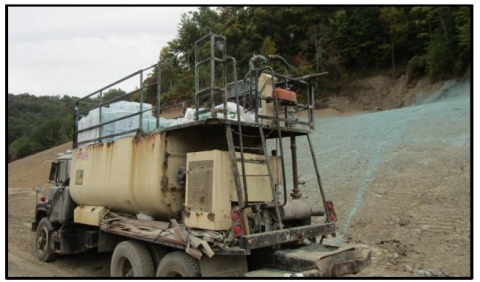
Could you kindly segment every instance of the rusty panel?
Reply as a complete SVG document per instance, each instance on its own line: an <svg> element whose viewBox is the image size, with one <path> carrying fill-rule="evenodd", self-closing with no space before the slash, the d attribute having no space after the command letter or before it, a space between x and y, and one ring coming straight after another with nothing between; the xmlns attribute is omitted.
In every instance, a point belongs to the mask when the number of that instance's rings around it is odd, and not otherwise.
<svg viewBox="0 0 480 282"><path fill-rule="evenodd" d="M216 150L192 153L187 154L187 187L192 188L186 190L186 208L185 223L188 227L209 229L210 230L225 230L230 229L231 225L230 213L231 207L229 196L230 191L228 185L231 173L227 174L225 166L229 169L228 152ZM202 182L198 183L201 178L209 178L213 180L212 184L211 193L201 193L212 198L209 199L204 198L194 193L199 193L198 189L202 189ZM208 164L207 163L213 163L213 170L207 169L200 170L194 168L200 163ZM191 177L195 173L203 173L203 176L199 175ZM209 206L212 206L209 212ZM213 177L210 176L212 171Z"/></svg>
<svg viewBox="0 0 480 282"><path fill-rule="evenodd" d="M204 160L202 161L193 161L189 162L189 184L187 188L189 192L187 201L190 208L196 211L212 212L213 186L213 171L214 167L213 164L213 160Z"/></svg>
<svg viewBox="0 0 480 282"><path fill-rule="evenodd" d="M104 206L113 210L131 213L143 213L159 219L166 219L176 217L181 209L183 203L184 189L175 189L161 190L162 175L167 171L162 170L165 154L164 145L168 137L156 133L142 137L127 137L114 142L95 145L74 150L72 158L72 173L83 170L83 180L81 184L77 184L72 180L71 195L77 204Z"/></svg>

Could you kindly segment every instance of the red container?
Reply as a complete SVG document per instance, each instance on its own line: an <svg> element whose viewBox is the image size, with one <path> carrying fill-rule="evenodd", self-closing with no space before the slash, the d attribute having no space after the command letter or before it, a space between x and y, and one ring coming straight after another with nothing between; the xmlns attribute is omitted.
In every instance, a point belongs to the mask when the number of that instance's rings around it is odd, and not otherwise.
<svg viewBox="0 0 480 282"><path fill-rule="evenodd" d="M286 90L281 88L276 88L275 90L275 94L277 98L283 100L295 103L297 102L297 95L295 92Z"/></svg>

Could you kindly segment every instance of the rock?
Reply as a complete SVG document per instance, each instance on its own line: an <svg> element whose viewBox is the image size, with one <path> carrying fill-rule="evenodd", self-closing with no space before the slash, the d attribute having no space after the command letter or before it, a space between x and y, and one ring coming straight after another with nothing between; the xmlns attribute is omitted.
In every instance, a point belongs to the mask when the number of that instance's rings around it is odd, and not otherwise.
<svg viewBox="0 0 480 282"><path fill-rule="evenodd" d="M416 272L419 275L423 276L430 277L434 276L432 272L432 271L421 269Z"/></svg>
<svg viewBox="0 0 480 282"><path fill-rule="evenodd" d="M425 276L425 270L421 269L419 270L416 271L416 272L418 275Z"/></svg>
<svg viewBox="0 0 480 282"><path fill-rule="evenodd" d="M422 232L421 229L418 228L413 231L416 235L417 233L419 236Z"/></svg>
<svg viewBox="0 0 480 282"><path fill-rule="evenodd" d="M412 266L411 266L407 264L406 266L405 264L405 270L409 272L413 272L413 270Z"/></svg>
<svg viewBox="0 0 480 282"><path fill-rule="evenodd" d="M394 260L395 258L395 260L399 258L401 256L397 253L394 253L393 258Z"/></svg>
<svg viewBox="0 0 480 282"><path fill-rule="evenodd" d="M433 277L445 277L447 276L443 273L439 271L436 271L431 269L427 269L428 273L429 271Z"/></svg>

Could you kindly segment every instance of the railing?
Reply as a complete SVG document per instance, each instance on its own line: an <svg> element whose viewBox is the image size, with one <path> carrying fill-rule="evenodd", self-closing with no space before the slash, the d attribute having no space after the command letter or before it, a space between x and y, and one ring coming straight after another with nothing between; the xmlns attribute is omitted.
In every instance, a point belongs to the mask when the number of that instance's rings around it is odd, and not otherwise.
<svg viewBox="0 0 480 282"><path fill-rule="evenodd" d="M249 111L254 119L247 122L260 123L274 127L305 128L314 129L314 92L313 85L307 80L320 74L298 78L292 77L290 73L291 66L284 59L277 55L267 56L271 60L278 60L287 68L287 74L276 73L271 67L256 67L254 62L267 60L264 56L254 55L250 61L250 69L241 80L228 83L226 72L229 61L234 61L233 57L226 57L226 39L221 36L208 34L195 43L199 46L203 44L210 49L210 56L200 58L200 48L196 48L195 81L195 96L190 102L195 101L195 120L202 114L207 113L209 118L216 118L219 110L215 109L215 104L219 102L224 105L223 110L225 119L227 115L227 102L233 102L244 108L242 115ZM120 136L134 134L142 131L155 130L161 130L160 117L162 110L181 107L185 112L185 104L178 103L167 107L161 107L161 65L159 61L158 63L130 74L78 100L75 105L74 148L87 144L103 142L113 140ZM107 120L102 119L104 109L113 103L130 98L134 95L138 95L139 110L126 115ZM305 101L299 101L293 105L282 105L278 103L275 94L275 88L279 87L287 89L296 85L302 85L307 94L297 96ZM137 89L117 97L105 100L105 92L121 83L138 79ZM124 120L133 118L138 119L138 127L122 132L105 133L104 128ZM260 77L264 73L269 75L272 79L272 95L267 97L261 96L258 82ZM144 108L145 93L149 88L157 85L156 102L151 108ZM210 82L208 86L202 89L199 76L201 66L210 64ZM79 128L79 120L97 108L98 116L91 126ZM157 67L157 82L145 85L145 72ZM155 126L147 130L142 121L147 112L151 112L155 121ZM272 115L265 115L265 109L261 112L263 100L263 105L274 102ZM289 114L298 112L308 110L307 118L298 117L292 118ZM99 132L94 134L93 138L79 140L79 135L92 131ZM215 77L215 73L220 66L222 77ZM206 103L209 107L201 108L201 102ZM233 67L233 73L236 78L236 67ZM93 99L94 105L90 107L86 106L92 103ZM215 84L221 80L220 86Z"/></svg>
<svg viewBox="0 0 480 282"><path fill-rule="evenodd" d="M146 112L152 109L144 109L144 97L146 89L158 84L157 91L156 104L154 109L156 110L156 129L159 129L160 105L160 84L158 83L160 80L160 71L157 72L158 73L157 82L147 85L144 84L144 73L149 70L157 66L159 71L160 69L160 62L156 64L128 75L76 101L75 105L74 130L74 134L73 147L76 148L80 145L87 143L97 143L107 139L136 132L139 130L143 130L143 117ZM102 121L104 107L106 107L116 102L132 97L135 94L139 94L139 111L118 118L110 119L107 121ZM104 100L104 91L136 77L139 79L139 87L132 91L105 101ZM139 123L139 127L128 131L104 135L102 130L106 125L113 124L119 121L135 117L138 116ZM79 129L79 122L81 118L89 114L94 109L98 109L98 121L94 121L94 125L85 128ZM92 131L97 132L98 129L98 135L93 138L79 141L79 134ZM83 110L79 110L82 105L88 105L92 103L92 100L99 100L94 102L95 105L89 108Z"/></svg>

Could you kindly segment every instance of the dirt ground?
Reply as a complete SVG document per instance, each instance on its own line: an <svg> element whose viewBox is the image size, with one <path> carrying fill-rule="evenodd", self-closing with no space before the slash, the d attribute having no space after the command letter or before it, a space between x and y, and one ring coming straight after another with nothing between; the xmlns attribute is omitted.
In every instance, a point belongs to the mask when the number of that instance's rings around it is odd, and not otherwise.
<svg viewBox="0 0 480 282"><path fill-rule="evenodd" d="M471 245L471 166L470 145L455 139L459 146L451 146L449 136L456 133L449 132L444 134L432 125L429 130L435 143L427 143L424 135L418 142L400 143L395 147L389 148L388 155L377 148L374 155L356 159L350 156L348 160L340 158L332 163L332 170L323 169L324 185L328 187L341 186L329 192L329 198L334 199L339 217L337 238L326 239L330 243L360 243L370 245L373 251L372 264L356 276L379 277L449 277L470 276L473 267L470 263ZM43 263L37 260L33 253L34 232L30 231L34 213L36 194L33 188L38 184L45 195L50 185L45 181L49 167L48 161L56 159L56 154L72 147L69 143L8 164L8 257L8 277L109 277L111 253L102 254L90 253L61 257L50 263ZM331 99L332 107L315 111L319 122L331 120L333 128L336 122L342 125L349 124L353 117L362 118L358 113L358 104L354 106L342 104L341 99ZM350 160L352 168L357 167L360 176L342 171L342 163ZM403 133L406 137L426 133L410 129ZM328 150L318 153L318 159L330 157ZM469 129L469 112L465 112L465 120ZM384 156L377 162L375 158L377 153ZM464 109L454 108L456 112L463 113ZM411 95L409 105L415 99ZM352 207L356 207L356 212L352 213ZM382 116L372 118L382 120ZM351 167L344 166L345 171ZM359 194L363 200L359 202Z"/></svg>
<svg viewBox="0 0 480 282"><path fill-rule="evenodd" d="M111 254L88 253L74 256L62 256L52 263L41 263L34 255L33 247L35 234L31 230L31 223L34 218L36 195L34 187L38 186L42 188L41 195L47 195L50 184L46 182L51 161L56 159L57 153L64 152L72 147L72 142L65 144L20 160L8 164L8 225L7 230L8 268L7 277L109 277L109 262Z"/></svg>

